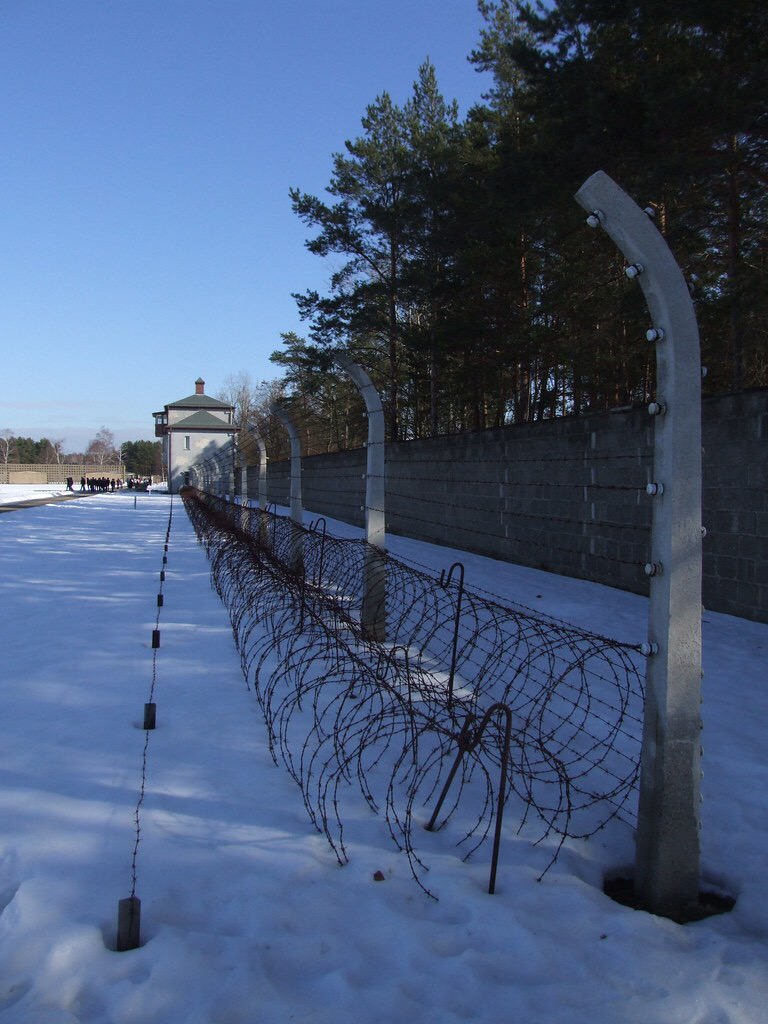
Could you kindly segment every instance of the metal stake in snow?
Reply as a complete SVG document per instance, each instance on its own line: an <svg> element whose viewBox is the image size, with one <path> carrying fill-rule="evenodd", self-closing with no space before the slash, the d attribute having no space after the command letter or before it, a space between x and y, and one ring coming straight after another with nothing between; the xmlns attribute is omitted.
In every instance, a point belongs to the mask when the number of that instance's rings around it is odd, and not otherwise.
<svg viewBox="0 0 768 1024"><path fill-rule="evenodd" d="M646 337L656 346L657 400L652 411L664 411L655 417L653 482L647 489L653 500L651 555L646 571L650 578L648 660L634 887L645 908L655 913L676 918L697 902L699 878L701 611L701 370L697 323L686 282L666 243L647 215L604 172L597 172L580 188L575 200L589 212L588 224L603 228L629 262L625 273L641 285L653 324Z"/></svg>
<svg viewBox="0 0 768 1024"><path fill-rule="evenodd" d="M301 571L303 559L303 540L301 531L303 516L301 486L301 444L299 434L286 410L277 405L272 405L271 410L280 421L289 435L291 452L290 469L290 510L292 522L299 528L293 531L290 564L294 571Z"/></svg>
<svg viewBox="0 0 768 1024"><path fill-rule="evenodd" d="M338 365L348 373L357 386L366 406L368 422L365 510L366 540L367 544L364 567L361 624L363 632L372 639L380 641L386 637L386 550L385 505L385 458L384 413L379 395L365 370L346 353L340 353L334 358Z"/></svg>

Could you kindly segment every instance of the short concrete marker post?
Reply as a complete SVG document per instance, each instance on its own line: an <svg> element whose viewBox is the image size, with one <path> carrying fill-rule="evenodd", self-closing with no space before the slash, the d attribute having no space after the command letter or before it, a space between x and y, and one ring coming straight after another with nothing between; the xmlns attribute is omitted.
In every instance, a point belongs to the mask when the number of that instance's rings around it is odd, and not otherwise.
<svg viewBox="0 0 768 1024"><path fill-rule="evenodd" d="M118 952L127 951L138 948L140 944L140 928L141 902L139 898L132 896L119 901L118 910L117 943L116 948Z"/></svg>

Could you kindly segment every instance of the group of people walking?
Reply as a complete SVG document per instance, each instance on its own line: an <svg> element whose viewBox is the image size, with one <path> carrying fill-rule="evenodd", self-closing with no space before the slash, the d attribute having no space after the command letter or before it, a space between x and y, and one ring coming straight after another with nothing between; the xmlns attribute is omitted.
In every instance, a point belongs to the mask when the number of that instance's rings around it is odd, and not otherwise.
<svg viewBox="0 0 768 1024"><path fill-rule="evenodd" d="M80 480L80 485L79 490L81 493L88 492L113 492L122 488L123 484L123 480L104 477L88 477L82 476ZM74 492L74 478L70 476L66 478L66 490Z"/></svg>
<svg viewBox="0 0 768 1024"><path fill-rule="evenodd" d="M89 477L81 476L79 492L113 492L118 491L126 487L130 490L136 490L147 491L151 489L152 477L138 477L132 476L126 481L120 478L96 477ZM66 491L75 492L75 479L69 475L66 479Z"/></svg>

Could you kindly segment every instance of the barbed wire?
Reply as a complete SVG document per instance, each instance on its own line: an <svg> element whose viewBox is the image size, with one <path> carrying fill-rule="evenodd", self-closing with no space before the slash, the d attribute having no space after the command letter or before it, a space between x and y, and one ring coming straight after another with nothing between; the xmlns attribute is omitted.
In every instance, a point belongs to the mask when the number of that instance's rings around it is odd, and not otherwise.
<svg viewBox="0 0 768 1024"><path fill-rule="evenodd" d="M134 826L134 841L131 859L131 884L130 899L136 896L138 855L142 832L141 821L141 813L146 793L149 745L151 732L145 720L145 734L141 762L139 792L133 816ZM173 517L173 497L171 497L165 539L163 559L160 574L159 594L163 594L163 584ZM157 680L157 662L158 648L153 642L152 651L152 664L151 679L147 703L152 704L154 700ZM158 598L155 631L159 631L162 601Z"/></svg>
<svg viewBox="0 0 768 1024"><path fill-rule="evenodd" d="M406 853L415 879L424 890L425 865L416 849L416 825L425 823L426 808L454 774L452 798L440 811L439 828L449 822L459 805L474 805L458 843L468 858L483 843L506 802L514 800L520 832L536 822L535 842L555 837L550 865L567 837L589 837L616 817L632 825L638 772L643 698L639 646L619 642L490 598L449 578L443 581L387 554L386 559L386 640L373 640L362 625L362 582L372 550L364 542L335 538L318 528L306 529L269 511L250 509L190 489L183 501L210 560L213 585L228 609L246 683L255 693L265 717L270 752L298 784L310 821L324 834L340 863L347 861L342 804L345 791L356 786L368 806L383 815L394 844ZM508 759L504 755L504 716L511 716L513 730ZM501 792L501 808L492 811Z"/></svg>

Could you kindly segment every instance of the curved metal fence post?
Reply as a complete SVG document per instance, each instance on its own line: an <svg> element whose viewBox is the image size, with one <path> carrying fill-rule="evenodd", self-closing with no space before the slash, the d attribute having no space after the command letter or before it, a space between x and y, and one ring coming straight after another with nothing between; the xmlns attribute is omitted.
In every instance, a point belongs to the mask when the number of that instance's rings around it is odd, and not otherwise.
<svg viewBox="0 0 768 1024"><path fill-rule="evenodd" d="M222 495L227 502L234 502L234 443L230 442L220 450L218 456L221 463L222 491Z"/></svg>
<svg viewBox="0 0 768 1024"><path fill-rule="evenodd" d="M270 410L279 419L289 436L291 453L290 466L290 513L291 519L296 528L292 532L290 563L292 569L297 572L301 571L303 560L303 543L302 528L303 516L301 486L301 444L299 435L287 411L277 405L273 405Z"/></svg>
<svg viewBox="0 0 768 1024"><path fill-rule="evenodd" d="M259 508L264 511L268 502L267 495L267 451L265 442L260 434L256 433L255 436L259 450L258 496Z"/></svg>
<svg viewBox="0 0 768 1024"><path fill-rule="evenodd" d="M250 516L248 496L248 471L247 460L244 456L242 447L238 437L238 453L240 457L239 478L239 492L236 496L236 502L239 497L239 503L241 507L240 520L241 529L247 532L250 527Z"/></svg>
<svg viewBox="0 0 768 1024"><path fill-rule="evenodd" d="M701 630L701 369L697 323L687 284L665 241L648 216L603 172L596 172L580 188L575 200L589 213L588 224L603 228L628 260L627 277L639 281L653 322L647 338L656 348L657 376L657 404L665 413L655 417L653 482L647 487L653 501L651 556L645 572L650 576L648 660L634 887L645 908L655 913L676 917L698 901L699 878Z"/></svg>
<svg viewBox="0 0 768 1024"><path fill-rule="evenodd" d="M216 461L219 484L219 497L226 502L229 498L229 475L228 468L223 461L223 455L217 452L215 457Z"/></svg>
<svg viewBox="0 0 768 1024"><path fill-rule="evenodd" d="M361 626L364 633L372 639L381 641L386 638L386 534L385 511L385 440L383 407L377 391L365 370L346 353L340 353L334 358L338 365L348 373L358 388L366 406L368 422L365 509L366 555L364 563Z"/></svg>
<svg viewBox="0 0 768 1024"><path fill-rule="evenodd" d="M259 537L262 544L266 544L267 540L267 517L265 513L268 502L267 497L267 450L265 441L259 433L255 432L255 437L259 451L258 489L259 519Z"/></svg>
<svg viewBox="0 0 768 1024"><path fill-rule="evenodd" d="M234 434L231 441L231 455L225 448L225 457L229 457L228 480L229 478L229 500L234 504L236 500L236 473L237 451L237 438Z"/></svg>
<svg viewBox="0 0 768 1024"><path fill-rule="evenodd" d="M259 460L257 477L258 485L259 529L259 535L262 543L266 542L266 519L265 512L267 504L267 451L266 444L257 427L253 424L249 424L246 428L256 442L259 454Z"/></svg>

